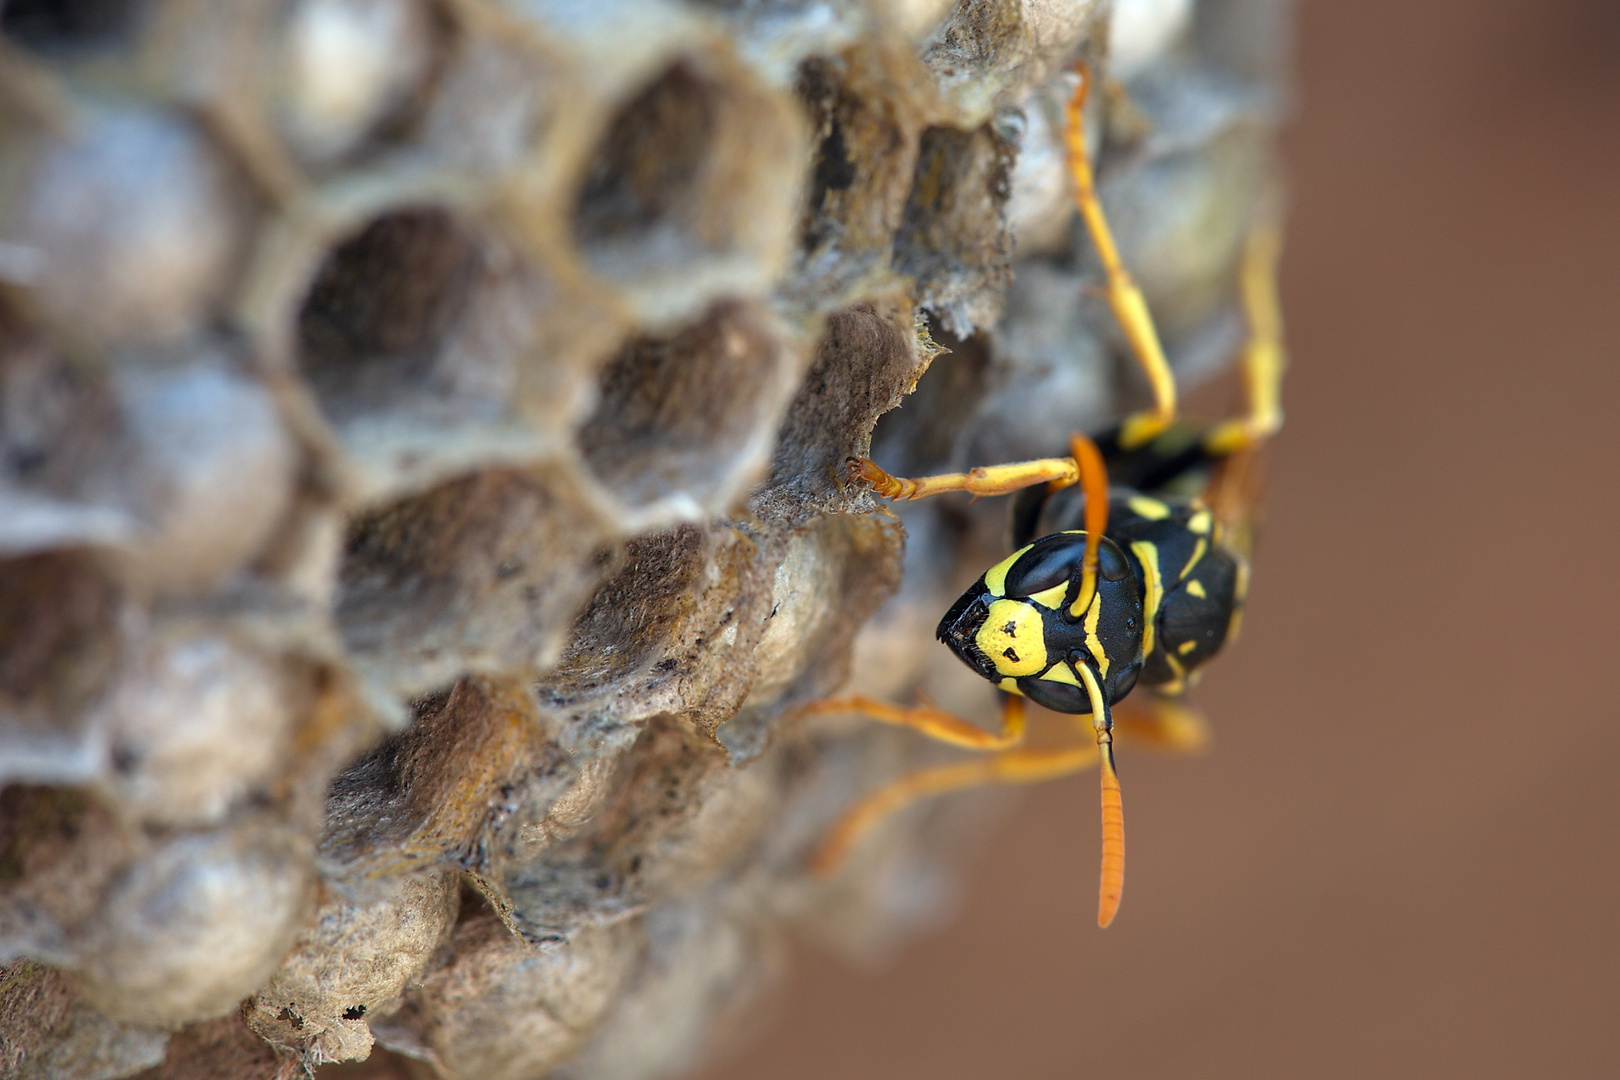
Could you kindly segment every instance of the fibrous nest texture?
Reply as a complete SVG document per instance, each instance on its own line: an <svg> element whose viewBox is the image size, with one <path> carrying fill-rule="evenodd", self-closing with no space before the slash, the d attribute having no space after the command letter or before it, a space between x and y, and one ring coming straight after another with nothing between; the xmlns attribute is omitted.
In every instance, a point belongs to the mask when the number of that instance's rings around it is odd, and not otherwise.
<svg viewBox="0 0 1620 1080"><path fill-rule="evenodd" d="M996 508L955 503L893 514L844 481L843 459L870 452L899 474L1044 454L1142 400L1068 200L1060 115L1078 58L1104 76L1090 106L1105 203L1184 379L1217 369L1239 339L1233 267L1271 168L1280 13L1271 0L3 0L0 30L0 1077L281 1077L388 1048L403 1070L469 1080L652 1078L684 1069L767 976L790 928L856 953L877 950L939 908L963 803L906 814L871 838L836 879L809 878L805 856L850 801L927 757L919 739L855 723L795 720L797 708L844 686L898 698L921 688L969 713L988 697L929 640L936 615L1003 543Z"/></svg>

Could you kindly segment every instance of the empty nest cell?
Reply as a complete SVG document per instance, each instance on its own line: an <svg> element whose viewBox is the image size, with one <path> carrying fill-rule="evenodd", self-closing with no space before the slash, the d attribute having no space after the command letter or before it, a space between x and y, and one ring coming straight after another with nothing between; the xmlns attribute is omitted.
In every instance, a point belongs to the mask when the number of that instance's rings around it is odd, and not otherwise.
<svg viewBox="0 0 1620 1080"><path fill-rule="evenodd" d="M350 527L340 573L337 618L344 640L364 670L393 692L406 697L448 684L463 671L505 669L536 672L552 661L577 610L585 604L599 577L591 558L607 534L564 474L548 470L490 469L457 478L359 517Z"/></svg>
<svg viewBox="0 0 1620 1080"><path fill-rule="evenodd" d="M331 787L319 856L325 877L369 902L390 878L445 869L465 870L483 876L511 852L546 842L541 825L556 800L577 780L580 771L551 740L552 727L521 680L468 676L446 690L413 701L411 726L365 755L337 777Z"/></svg>
<svg viewBox="0 0 1620 1080"><path fill-rule="evenodd" d="M826 320L812 363L785 414L776 442L770 482L752 499L755 509L779 508L791 515L794 511L781 505L783 501L845 513L867 497L845 485L836 467L848 457L867 454L870 436L878 417L897 407L914 386L933 356L932 348L919 338L911 304L903 298L879 296L832 313Z"/></svg>
<svg viewBox="0 0 1620 1080"><path fill-rule="evenodd" d="M762 291L787 257L804 153L801 122L785 102L735 69L721 70L713 60L690 58L677 61L615 113L585 165L572 217L572 234L595 273L637 291L648 314L660 318L691 311L722 281L733 289Z"/></svg>
<svg viewBox="0 0 1620 1080"><path fill-rule="evenodd" d="M30 734L43 737L85 710L105 690L116 671L122 647L118 626L121 592L94 556L82 550L63 550L0 560L0 739L7 743ZM14 767L31 756L23 745L6 745L0 756Z"/></svg>
<svg viewBox="0 0 1620 1080"><path fill-rule="evenodd" d="M708 155L715 141L720 109L719 89L684 62L672 68L616 114L599 147L584 181L574 219L575 236L586 245L611 245L614 241L645 242L661 225L682 231L693 230L682 238L700 251L713 246L714 238L702 236L700 220Z"/></svg>
<svg viewBox="0 0 1620 1080"><path fill-rule="evenodd" d="M477 237L443 208L424 206L396 210L377 218L332 250L315 276L297 319L301 365L325 411L336 420L407 397L431 393L445 343L465 311L482 262Z"/></svg>
<svg viewBox="0 0 1620 1080"><path fill-rule="evenodd" d="M911 183L921 119L916 105L878 90L889 77L880 58L854 48L841 58L815 57L801 65L795 89L816 124L816 143L799 237L814 270L817 253L832 249L857 260L857 268L870 259L886 257L901 217Z"/></svg>
<svg viewBox="0 0 1620 1080"><path fill-rule="evenodd" d="M361 499L369 501L411 490L488 463L536 460L565 442L590 386L585 376L574 374L617 327L606 326L593 303L542 272L482 224L439 205L403 205L378 215L332 249L314 276L297 318L299 362L318 407L345 449Z"/></svg>
<svg viewBox="0 0 1620 1080"><path fill-rule="evenodd" d="M1016 145L999 123L993 121L969 132L949 127L932 127L922 133L913 184L894 245L894 268L916 279L919 303L937 315L944 328L959 337L968 337L976 327L990 327L1000 312L1002 295L1011 280L1012 236L1006 222Z"/></svg>
<svg viewBox="0 0 1620 1080"><path fill-rule="evenodd" d="M120 403L109 380L66 360L27 335L0 333L0 551L11 554L107 541L125 535L129 520L119 511L129 491L128 466L132 450L120 413Z"/></svg>
<svg viewBox="0 0 1620 1080"><path fill-rule="evenodd" d="M578 433L578 445L591 471L634 517L645 519L662 512L689 519L724 511L763 467L782 401L796 371L796 360L772 318L755 305L721 301L699 319L665 336L642 336L629 341L601 372L597 407Z"/></svg>

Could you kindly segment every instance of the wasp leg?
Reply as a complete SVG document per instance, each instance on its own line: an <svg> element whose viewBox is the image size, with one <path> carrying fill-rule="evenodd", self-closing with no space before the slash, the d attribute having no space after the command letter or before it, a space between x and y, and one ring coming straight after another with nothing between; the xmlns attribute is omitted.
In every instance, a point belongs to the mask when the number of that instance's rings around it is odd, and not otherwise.
<svg viewBox="0 0 1620 1080"><path fill-rule="evenodd" d="M991 783L1015 784L1032 783L1061 777L1087 769L1099 761L1099 748L1093 744L1074 747L1011 750L976 759L920 771L903 777L874 793L852 808L829 833L810 861L810 870L821 876L836 870L859 840L885 817L923 798Z"/></svg>
<svg viewBox="0 0 1620 1080"><path fill-rule="evenodd" d="M1218 424L1204 437L1204 451L1214 458L1256 449L1280 429L1283 419L1280 398L1281 381L1287 365L1276 273L1281 251L1281 229L1274 215L1267 212L1250 231L1241 266L1240 291L1249 337L1239 360L1247 398L1247 414Z"/></svg>
<svg viewBox="0 0 1620 1080"><path fill-rule="evenodd" d="M855 713L880 722L911 728L929 737L956 747L987 751L1007 750L1020 744L1026 733L1026 715L1023 698L1005 694L1002 705L1002 727L1000 733L992 733L931 705L902 706L864 696L853 696L825 699L805 707L800 714Z"/></svg>
<svg viewBox="0 0 1620 1080"><path fill-rule="evenodd" d="M1140 446L1154 439L1174 422L1177 414L1177 395L1175 382L1143 294L1123 264L1096 190L1094 174L1085 149L1084 110L1093 78L1090 68L1082 64L1077 70L1080 82L1066 109L1067 128L1066 135L1067 158L1076 203L1106 274L1106 298L1155 395L1153 408L1128 417L1120 429L1119 442L1125 450Z"/></svg>
<svg viewBox="0 0 1620 1080"><path fill-rule="evenodd" d="M1049 483L1059 488L1073 485L1079 478L1079 470L1073 458L1054 458L975 468L964 473L944 474L913 479L892 476L867 458L852 458L847 461L851 478L868 482L876 494L897 501L915 500L950 492L965 491L980 496L1009 494L1041 483Z"/></svg>
<svg viewBox="0 0 1620 1080"><path fill-rule="evenodd" d="M867 482L876 495L896 501L912 501L952 492L968 492L977 496L1005 495L1044 483L1057 490L1079 483L1085 483L1088 499L1101 500L1105 515L1107 502L1107 476L1101 452L1087 435L1076 432L1070 435L1071 456L973 468L966 472L911 478L892 476L868 458L848 458L846 464L851 480Z"/></svg>
<svg viewBox="0 0 1620 1080"><path fill-rule="evenodd" d="M1202 712L1182 698L1157 694L1145 688L1139 688L1129 698L1113 706L1115 728L1119 736L1129 742L1175 753L1196 754L1207 750L1210 739L1209 726Z"/></svg>

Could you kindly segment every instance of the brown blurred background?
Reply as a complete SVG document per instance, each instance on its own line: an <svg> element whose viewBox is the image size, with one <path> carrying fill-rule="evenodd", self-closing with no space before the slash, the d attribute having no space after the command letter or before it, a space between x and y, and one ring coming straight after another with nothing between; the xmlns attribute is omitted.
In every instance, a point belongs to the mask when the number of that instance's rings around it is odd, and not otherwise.
<svg viewBox="0 0 1620 1080"><path fill-rule="evenodd" d="M1273 455L1270 509L1243 640L1205 679L1198 697L1216 722L1216 752L1200 761L1131 756L1123 765L1130 841L1130 880L1121 917L1107 933L1094 928L1097 796L1094 776L1032 790L977 864L958 919L878 973L854 971L804 948L755 1041L712 1067L708 1080L827 1078L1605 1077L1620 1076L1620 674L1620 484L1615 483L1620 362L1620 3L1615 0L1317 0L1298 11L1299 114L1287 142L1294 200L1283 284L1294 365L1286 390L1288 426Z"/></svg>

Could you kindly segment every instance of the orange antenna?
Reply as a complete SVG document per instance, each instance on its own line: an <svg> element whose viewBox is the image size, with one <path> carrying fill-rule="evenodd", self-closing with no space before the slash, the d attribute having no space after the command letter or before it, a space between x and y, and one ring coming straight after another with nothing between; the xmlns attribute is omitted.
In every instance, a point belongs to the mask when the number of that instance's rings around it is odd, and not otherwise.
<svg viewBox="0 0 1620 1080"><path fill-rule="evenodd" d="M1112 719L1096 676L1087 664L1082 663L1074 665L1085 685L1090 699L1100 758L1102 838L1102 853L1099 892L1098 924L1101 929L1109 926L1118 912L1123 891L1125 850L1122 799L1112 750Z"/></svg>
<svg viewBox="0 0 1620 1080"><path fill-rule="evenodd" d="M1096 594L1099 543L1107 527L1108 511L1108 482L1105 464L1100 451L1090 438L1077 432L1071 435L1070 448L1078 469L1086 498L1085 517L1086 542L1083 554L1079 592L1069 610L1070 617L1080 619L1088 609Z"/></svg>

